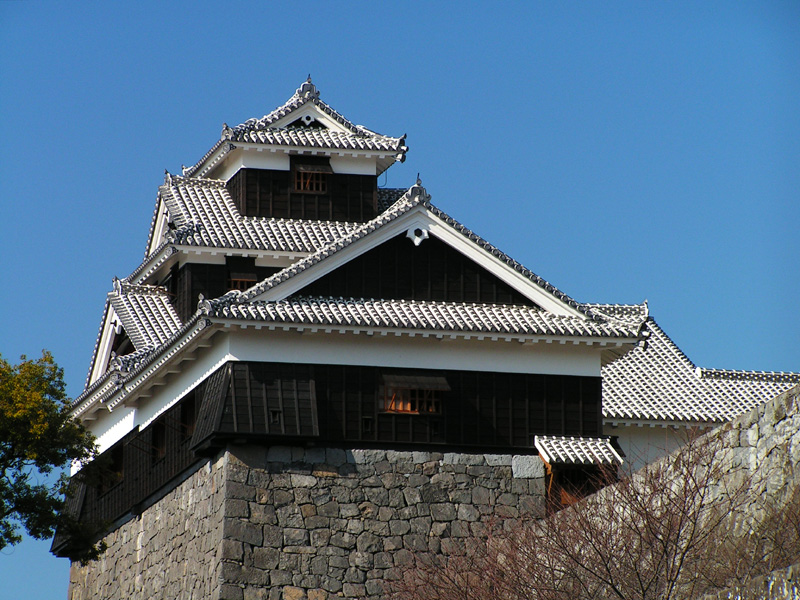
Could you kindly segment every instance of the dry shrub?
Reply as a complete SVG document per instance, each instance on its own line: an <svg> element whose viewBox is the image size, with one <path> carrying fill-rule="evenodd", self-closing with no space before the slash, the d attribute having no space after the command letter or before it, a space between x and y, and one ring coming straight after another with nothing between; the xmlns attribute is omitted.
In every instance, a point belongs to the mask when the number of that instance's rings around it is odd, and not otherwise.
<svg viewBox="0 0 800 600"><path fill-rule="evenodd" d="M717 588L745 582L758 575L794 563L800 555L800 491L791 472L781 493L764 494L770 473L751 473L742 467L734 467L717 435L689 440L681 450L610 486L549 518L518 523L482 540L473 540L464 556L417 554L415 562L394 585L392 597L405 600L486 600L500 598L509 600L652 599L692 598Z"/></svg>

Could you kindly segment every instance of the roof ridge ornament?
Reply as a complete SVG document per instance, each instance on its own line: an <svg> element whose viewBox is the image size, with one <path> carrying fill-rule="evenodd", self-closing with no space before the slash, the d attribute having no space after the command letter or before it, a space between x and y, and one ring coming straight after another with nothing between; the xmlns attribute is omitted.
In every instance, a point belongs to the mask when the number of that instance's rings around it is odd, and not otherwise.
<svg viewBox="0 0 800 600"><path fill-rule="evenodd" d="M228 126L228 124L224 122L223 125L220 138L222 140L228 140L232 139L234 133L232 128Z"/></svg>
<svg viewBox="0 0 800 600"><path fill-rule="evenodd" d="M320 94L316 87L312 82L310 73L306 81L297 89L296 93L299 97L304 98L319 98Z"/></svg>

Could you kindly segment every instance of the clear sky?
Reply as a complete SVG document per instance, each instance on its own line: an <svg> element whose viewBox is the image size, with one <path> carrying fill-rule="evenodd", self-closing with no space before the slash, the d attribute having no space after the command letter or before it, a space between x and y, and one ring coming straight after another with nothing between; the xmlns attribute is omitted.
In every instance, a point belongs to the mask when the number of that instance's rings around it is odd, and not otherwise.
<svg viewBox="0 0 800 600"><path fill-rule="evenodd" d="M111 279L128 275L142 260L157 190L165 168L174 173L198 160L219 137L221 126L262 116L286 100L310 72L325 101L353 121L390 136L408 133L408 160L391 168L382 183L391 188L412 186L418 172L438 206L579 301L633 303L648 299L653 317L696 364L709 368L800 371L800 236L800 2L541 3L260 3L203 1L112 3L0 2L0 113L6 141L0 147L0 352L10 360L48 348L64 368L71 396L81 392ZM0 598L66 599L69 562L48 556L49 543L26 542L0 554Z"/></svg>

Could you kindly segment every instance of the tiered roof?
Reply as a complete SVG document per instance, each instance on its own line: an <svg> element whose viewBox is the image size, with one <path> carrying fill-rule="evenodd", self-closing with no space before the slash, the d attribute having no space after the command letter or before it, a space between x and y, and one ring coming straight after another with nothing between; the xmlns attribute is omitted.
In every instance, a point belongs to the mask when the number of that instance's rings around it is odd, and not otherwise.
<svg viewBox="0 0 800 600"><path fill-rule="evenodd" d="M167 175L159 193L145 261L109 295L104 320L112 309L134 344L135 352L109 361L106 374L92 382L76 401L77 405L98 389L111 388L152 366L206 326L217 323L331 330L398 332L423 335L529 339L587 338L592 344L602 339L628 344L643 337L645 341L619 359L603 367L603 414L607 421L722 422L800 382L798 374L740 372L697 369L649 316L647 305L580 304L433 205L420 181L407 190L378 190L379 215L366 224L249 217L241 216L223 181L205 178L212 156L229 151L233 144L265 144L278 146L397 153L391 160L401 160L407 150L403 138L386 137L354 124L319 99L319 93L309 79L286 103L260 119L251 119L233 128L225 126L220 142L194 166L184 170L184 176ZM515 281L552 308L383 299L291 297L285 282L324 266L355 244L368 244L384 228L412 221L412 217L445 231L455 245L486 258L488 268L514 275ZM174 254L201 248L226 252L276 252L289 256L294 263L243 292L233 291L219 298L201 299L197 313L182 324L163 288L141 284ZM541 439L543 450L557 456L562 450L579 462L592 451L561 440ZM97 359L101 330L92 364Z"/></svg>

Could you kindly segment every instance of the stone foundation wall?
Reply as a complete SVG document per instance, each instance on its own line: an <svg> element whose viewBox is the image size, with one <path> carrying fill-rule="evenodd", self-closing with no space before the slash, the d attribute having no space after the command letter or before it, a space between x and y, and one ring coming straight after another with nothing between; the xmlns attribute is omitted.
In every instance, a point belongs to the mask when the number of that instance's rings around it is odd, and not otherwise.
<svg viewBox="0 0 800 600"><path fill-rule="evenodd" d="M539 456L382 451L250 446L230 448L226 474L220 598L224 600L322 600L330 597L380 599L384 583L398 576L398 568L410 561L414 551L430 550L448 555L462 553L468 536L485 536L491 526L506 525L524 513L541 514L544 508L544 470Z"/></svg>
<svg viewBox="0 0 800 600"><path fill-rule="evenodd" d="M111 599L138 600L166 599L173 600L205 600L219 597L219 578L221 569L219 555L222 542L224 489L227 457L223 455L217 460L208 462L139 516L126 522L104 538L108 548L99 560L84 566L73 562L70 571L69 600Z"/></svg>

